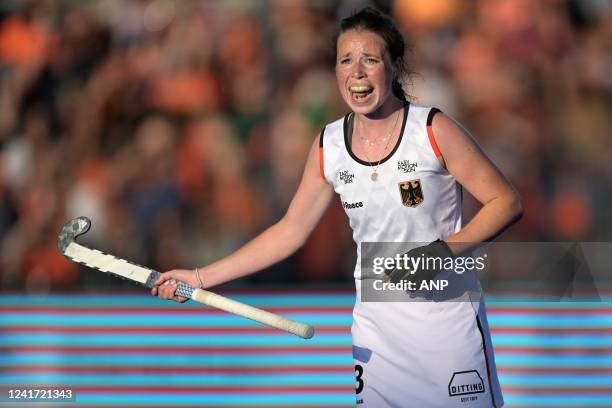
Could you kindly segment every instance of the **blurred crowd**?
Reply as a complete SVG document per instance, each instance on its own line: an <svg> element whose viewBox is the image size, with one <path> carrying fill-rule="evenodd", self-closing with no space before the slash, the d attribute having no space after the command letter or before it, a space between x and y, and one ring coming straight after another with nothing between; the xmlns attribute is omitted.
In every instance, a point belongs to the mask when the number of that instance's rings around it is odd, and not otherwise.
<svg viewBox="0 0 612 408"><path fill-rule="evenodd" d="M405 89L414 102L437 106L467 127L522 193L526 209L524 218L501 238L508 240L540 241L611 240L612 166L611 120L612 84L612 3L604 0L486 0L309 1L305 0L116 0L112 1L14 0L0 3L0 288L7 290L105 290L119 282L66 261L56 248L57 233L68 219L84 214L93 220L92 229L81 242L161 271L200 266L226 255L281 217L299 183L308 149L324 124L348 112L337 91L333 67L333 37L340 18L371 3L392 14L411 43L412 77L405 80ZM241 283L350 283L355 253L345 215L336 201L307 245L287 261ZM466 200L466 220L477 209L473 200Z"/></svg>

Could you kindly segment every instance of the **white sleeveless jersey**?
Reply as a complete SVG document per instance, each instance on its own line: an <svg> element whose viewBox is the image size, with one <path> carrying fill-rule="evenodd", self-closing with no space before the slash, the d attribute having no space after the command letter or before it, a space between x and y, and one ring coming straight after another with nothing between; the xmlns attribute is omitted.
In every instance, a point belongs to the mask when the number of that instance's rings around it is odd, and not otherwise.
<svg viewBox="0 0 612 408"><path fill-rule="evenodd" d="M321 132L319 153L321 174L339 195L353 231L353 236L358 248L354 275L357 293L352 326L353 348L357 381L357 404L361 407L501 407L503 402L494 364L483 302L366 302L361 300L360 242L429 242L447 237L461 229L461 187L444 167L430 126L437 109L408 103L404 109L400 138L394 148L378 165L360 160L351 150L352 113L328 125ZM376 182L370 178L375 169L378 175Z"/></svg>
<svg viewBox="0 0 612 408"><path fill-rule="evenodd" d="M321 138L323 145L323 171L326 179L340 196L354 233L353 238L358 245L361 241L384 242L428 242L447 236L461 229L461 188L450 174L443 168L434 151L427 132L427 119L432 109L413 104L406 105L399 141L389 155L382 160L377 168L378 180L373 182L370 177L375 167L356 157L349 148L350 140L348 133L352 115L348 115L326 127ZM419 182L421 193L416 192L417 197L409 202L403 202L399 183Z"/></svg>

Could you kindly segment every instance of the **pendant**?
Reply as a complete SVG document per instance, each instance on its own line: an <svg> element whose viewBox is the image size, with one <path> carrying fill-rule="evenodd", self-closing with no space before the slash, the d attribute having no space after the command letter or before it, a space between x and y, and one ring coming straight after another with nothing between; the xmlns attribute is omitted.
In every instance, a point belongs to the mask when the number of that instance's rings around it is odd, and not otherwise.
<svg viewBox="0 0 612 408"><path fill-rule="evenodd" d="M373 181L377 181L378 179L378 174L377 172L373 172L371 175L371 180Z"/></svg>

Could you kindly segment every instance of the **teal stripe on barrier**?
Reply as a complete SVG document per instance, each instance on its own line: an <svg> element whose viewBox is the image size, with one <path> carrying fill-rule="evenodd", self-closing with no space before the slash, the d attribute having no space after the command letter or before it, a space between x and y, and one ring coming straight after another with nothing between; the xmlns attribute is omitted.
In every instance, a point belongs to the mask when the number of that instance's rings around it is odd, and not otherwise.
<svg viewBox="0 0 612 408"><path fill-rule="evenodd" d="M508 386L529 388L546 387L555 387L563 389L570 388L601 388L608 389L612 395L612 375L608 374L579 374L577 373L572 375L568 374L504 374L500 381L503 386Z"/></svg>
<svg viewBox="0 0 612 408"><path fill-rule="evenodd" d="M76 327L80 326L91 327L143 327L158 326L160 322L160 316L154 313L112 313L96 314L96 312L63 314L34 311L0 315L0 327L18 327L27 326L50 327ZM489 313L488 320L491 327L502 328L612 328L612 315L541 315L495 314ZM261 325L248 319L229 314L214 314L203 311L201 315L193 314L182 314L177 310L174 314L165 315L164 325L168 327L255 327ZM293 313L289 312L282 315L288 318L313 324L322 327L350 327L352 320L351 313L323 313L313 314Z"/></svg>
<svg viewBox="0 0 612 408"><path fill-rule="evenodd" d="M206 374L161 374L139 373L138 375L117 373L100 374L82 373L76 374L47 372L49 373L0 373L0 385L7 386L19 385L26 386L41 384L57 384L75 386L119 386L124 387L177 386L198 386L207 387L230 386L258 386L267 387L312 386L323 387L350 386L354 384L353 374L347 368L347 373L342 374L334 373L304 373L252 374L246 373L226 374L222 373ZM564 389L571 388L599 388L612 390L612 376L548 375L504 375L501 382L502 386L522 387L527 389L532 388L547 387Z"/></svg>
<svg viewBox="0 0 612 408"><path fill-rule="evenodd" d="M135 293L129 293L106 295L85 294L40 296L34 295L0 294L0 307L97 307L109 309L116 307L166 307L170 309L191 308L201 308L202 306L194 302L189 302L181 304L161 300L150 295ZM352 308L356 298L352 291L322 294L313 289L313 293L280 294L246 294L220 293L233 299L259 307L343 307ZM494 295L487 295L485 301L488 307L509 307L517 309L544 308L553 310L566 309L599 309L612 307L612 299L606 299L599 301L580 301L574 300L552 301L539 300L535 301L509 296L505 297Z"/></svg>
<svg viewBox="0 0 612 408"><path fill-rule="evenodd" d="M512 408L557 407L574 407L578 408L599 407L608 407L612 406L612 394L597 395L577 393L569 393L546 395L521 395L504 393L505 407Z"/></svg>
<svg viewBox="0 0 612 408"><path fill-rule="evenodd" d="M126 404L152 406L160 405L173 406L188 405L207 406L241 405L252 406L295 405L331 405L354 406L355 396L351 391L346 393L328 393L322 394L293 393L289 395L273 394L235 394L230 393L198 394L189 393L176 395L164 395L137 393L122 395L120 399L115 395L96 393L89 393L77 394L77 401L79 405L109 405L126 406ZM578 407L583 408L587 406L596 407L612 406L612 395L602 395L572 394L560 396L554 395L523 395L509 394L504 396L508 408L513 407Z"/></svg>
<svg viewBox="0 0 612 408"><path fill-rule="evenodd" d="M353 361L351 351L344 353L323 353L319 354L303 353L267 353L263 352L257 353L227 354L229 353L218 354L210 351L203 354L187 353L170 353L161 355L160 353L140 353L136 352L127 354L79 353L65 355L52 353L24 353L0 355L0 367L13 367L37 365L106 367L119 366L172 367L195 367L199 368L216 367L290 367L295 366L312 367L316 366L329 367L352 367Z"/></svg>
<svg viewBox="0 0 612 408"><path fill-rule="evenodd" d="M562 315L554 314L555 312L551 310L550 314L537 314L521 315L517 313L509 314L497 314L489 313L487 317L490 325L499 328L578 328L612 328L612 315L577 315Z"/></svg>
<svg viewBox="0 0 612 408"><path fill-rule="evenodd" d="M60 326L77 327L81 326L88 327L157 327L162 325L166 327L198 327L202 328L209 327L221 328L226 327L256 327L264 325L245 318L227 313L219 314L204 313L200 315L194 314L182 314L177 311L177 313L163 316L153 313L126 313L116 314L106 313L102 314L90 313L74 313L67 314L34 312L28 313L4 314L0 315L0 327L13 327L28 326L51 327ZM306 323L314 324L319 327L333 327L340 326L349 328L353 319L349 313L340 314L330 313L313 314L287 313L282 315L290 319Z"/></svg>
<svg viewBox="0 0 612 408"><path fill-rule="evenodd" d="M307 405L344 406L350 407L355 405L355 396L353 392L315 393L272 393L263 394L255 393L248 394L240 393L219 393L197 394L189 393L173 395L137 393L122 394L120 398L116 395L97 393L89 393L77 394L76 400L78 405L113 405L125 407L130 405L155 406L180 406L187 405L220 407L221 406L235 405L261 407L282 405L287 406Z"/></svg>
<svg viewBox="0 0 612 408"><path fill-rule="evenodd" d="M344 346L352 344L350 334L335 334L325 333L317 334L312 340L305 340L289 334L267 334L249 333L247 337L243 334L183 334L179 336L136 334L82 334L77 336L71 333L38 333L34 334L5 332L0 334L0 344L5 347L26 346L32 345L45 346L82 346L86 347L117 346L197 346L205 347L210 346L228 347L233 346L257 347L318 345L323 346ZM587 348L610 348L612 344L612 335L532 335L495 334L492 336L495 347L513 347L556 348L572 347Z"/></svg>
<svg viewBox="0 0 612 408"><path fill-rule="evenodd" d="M486 295L485 302L488 307L506 307L521 310L521 309L544 308L553 310L574 309L600 309L612 307L612 300L610 297L599 300L573 300L565 299L556 301L540 300L531 300L527 298L514 297L510 296L506 297Z"/></svg>
<svg viewBox="0 0 612 408"><path fill-rule="evenodd" d="M22 327L26 326L51 327L145 327L158 326L160 322L160 316L153 313L147 313L97 314L93 311L89 313L66 314L31 312L0 315L0 327ZM488 320L491 327L500 328L563 328L572 329L595 328L612 328L612 316L600 315L581 316L535 315L526 316L516 315L501 315L489 314ZM165 315L164 326L171 327L255 327L262 325L251 320L228 314L213 314L204 312L200 315L184 314L178 311L170 315ZM325 313L317 314L283 313L284 317L316 325L320 327L350 327L352 320L351 314Z"/></svg>
<svg viewBox="0 0 612 408"><path fill-rule="evenodd" d="M186 405L205 406L226 406L230 405L253 406L297 405L354 406L355 395L351 392L327 392L325 393L291 393L287 394L275 393L254 393L250 394L242 393L183 393L174 395L146 393L130 393L122 394L120 398L114 394L92 393L77 393L76 403L70 403L79 406L102 405L123 406L182 406ZM527 407L531 408L540 407L612 407L612 394L596 395L577 393L558 395L526 395L506 393L504 399L508 408Z"/></svg>
<svg viewBox="0 0 612 408"><path fill-rule="evenodd" d="M267 354L263 351L258 355L240 354L217 354L211 351L207 355L170 353L164 354L164 359L158 359L159 353L107 354L90 354L80 353L67 355L48 353L24 353L0 355L0 366L5 368L38 365L69 366L82 366L99 367L132 365L139 366L151 366L170 367L174 366L189 367L219 367L226 366L239 367L260 366L281 367L286 365L291 366L344 366L352 364L352 357L350 351L343 353L329 353L321 354L301 353L289 354L272 352ZM562 368L612 368L612 356L571 356L563 355L557 356L535 355L507 355L500 353L496 355L497 366L501 369L509 367L539 368L543 367Z"/></svg>
<svg viewBox="0 0 612 408"><path fill-rule="evenodd" d="M492 336L494 347L542 347L555 348L572 347L587 348L591 347L596 348L609 348L612 344L612 334L587 334L583 335L573 334L507 334L493 333Z"/></svg>
<svg viewBox="0 0 612 408"><path fill-rule="evenodd" d="M159 346L176 347L180 346L201 347L262 347L266 348L278 346L319 346L323 347L336 346L351 346L351 334L339 334L321 333L309 340L302 339L294 335L282 333L266 334L255 333L217 334L188 334L174 335L170 332L166 334L107 334L102 333L82 334L76 335L72 333L38 333L34 334L5 332L0 334L0 344L4 347L29 346L52 346L107 347L138 346L146 347Z"/></svg>
<svg viewBox="0 0 612 408"><path fill-rule="evenodd" d="M554 355L536 354L495 353L495 360L499 368L504 367L517 367L536 368L540 367L565 368L612 368L612 354L602 355Z"/></svg>
<svg viewBox="0 0 612 408"><path fill-rule="evenodd" d="M328 373L290 373L268 374L225 374L221 373L207 374L153 374L141 373L137 375L117 373L99 374L80 373L76 374L68 373L0 373L0 385L7 387L18 386L25 387L43 384L50 386L61 385L73 387L89 387L93 386L120 387L146 387L199 386L203 387L234 386L246 386L275 387L301 386L308 387L322 387L353 386L355 382L353 374L349 370L346 374Z"/></svg>

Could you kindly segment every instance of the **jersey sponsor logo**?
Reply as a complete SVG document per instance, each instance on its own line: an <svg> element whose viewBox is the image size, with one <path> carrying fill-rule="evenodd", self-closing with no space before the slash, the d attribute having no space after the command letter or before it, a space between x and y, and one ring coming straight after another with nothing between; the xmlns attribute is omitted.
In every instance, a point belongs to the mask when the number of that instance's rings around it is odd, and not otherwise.
<svg viewBox="0 0 612 408"><path fill-rule="evenodd" d="M449 383L448 387L449 397L473 394L484 393L485 391L484 382L477 370L471 370L469 371L454 372Z"/></svg>
<svg viewBox="0 0 612 408"><path fill-rule="evenodd" d="M403 171L403 173L407 173L414 172L418 166L418 162L410 162L410 160L401 160L399 161L398 162L398 170Z"/></svg>
<svg viewBox="0 0 612 408"><path fill-rule="evenodd" d="M346 209L350 209L361 208L363 207L363 203L360 201L353 203L343 202L343 207Z"/></svg>
<svg viewBox="0 0 612 408"><path fill-rule="evenodd" d="M347 170L341 170L338 174L339 180L345 184L349 184L354 182L355 174Z"/></svg>
<svg viewBox="0 0 612 408"><path fill-rule="evenodd" d="M409 207L416 207L424 201L424 197L421 183L420 179L415 179L398 183L402 202L403 205Z"/></svg>

